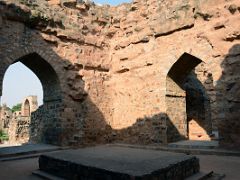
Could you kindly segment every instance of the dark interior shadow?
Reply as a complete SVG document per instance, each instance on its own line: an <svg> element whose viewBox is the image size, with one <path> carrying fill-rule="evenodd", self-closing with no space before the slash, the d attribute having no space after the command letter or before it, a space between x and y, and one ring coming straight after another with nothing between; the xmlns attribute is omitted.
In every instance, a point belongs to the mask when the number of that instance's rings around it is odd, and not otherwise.
<svg viewBox="0 0 240 180"><path fill-rule="evenodd" d="M218 119L219 123L218 125L220 138L221 138L220 144L227 148L235 148L240 149L240 120L239 122L240 114L240 44L235 44L229 51L225 58L221 63L222 71L222 75L217 82L216 87L217 92L218 92L216 101L218 105Z"/></svg>
<svg viewBox="0 0 240 180"><path fill-rule="evenodd" d="M193 72L188 75L186 80L184 84L184 88L186 92L186 107L188 131L188 135L189 139L201 140L202 136L209 136L209 139L212 135L212 129L211 110L210 99L203 84L198 80L196 74ZM208 75L208 81L212 82L212 77ZM203 129L199 129L199 127L201 128Z"/></svg>
<svg viewBox="0 0 240 180"><path fill-rule="evenodd" d="M137 144L141 144L145 145L150 144L158 144L163 145L167 144L167 140L168 128L170 126L174 127L174 126L166 113L161 113L148 117L146 117L137 119L135 123L129 127L118 130L114 129L112 129L110 125L106 125L106 129L102 129L102 133L100 129L96 129L96 133L100 135L101 133L101 136L96 136L93 142L93 143L97 141L103 143L118 143ZM174 131L178 132L178 131L175 127ZM173 129L170 130L173 131Z"/></svg>

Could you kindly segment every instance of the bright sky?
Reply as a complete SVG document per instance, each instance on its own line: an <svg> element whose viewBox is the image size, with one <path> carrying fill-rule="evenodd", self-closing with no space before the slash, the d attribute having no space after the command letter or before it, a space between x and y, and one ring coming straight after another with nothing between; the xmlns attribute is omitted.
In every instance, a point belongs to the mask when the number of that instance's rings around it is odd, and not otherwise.
<svg viewBox="0 0 240 180"><path fill-rule="evenodd" d="M5 103L10 107L17 104L17 103L21 103L26 96L33 95L37 95L38 97L38 101L39 105L42 104L43 95L42 86L39 79L38 78L31 70L21 63L19 62L10 66L7 70L4 76L3 83L3 91L1 99L1 104Z"/></svg>
<svg viewBox="0 0 240 180"><path fill-rule="evenodd" d="M96 3L103 4L118 5L125 2L128 3L133 1L131 0L92 0Z"/></svg>
<svg viewBox="0 0 240 180"><path fill-rule="evenodd" d="M35 74L29 69L24 65L22 63L18 62L10 66L5 74L3 82L3 93L1 99L1 104L5 103L10 107L17 104L17 103L21 103L23 99L27 96L32 95L37 95L38 97L38 101L39 105L43 103L42 98L43 100L43 95L42 86L39 80ZM118 5L125 2L132 2L132 0L94 0L95 3L103 4Z"/></svg>

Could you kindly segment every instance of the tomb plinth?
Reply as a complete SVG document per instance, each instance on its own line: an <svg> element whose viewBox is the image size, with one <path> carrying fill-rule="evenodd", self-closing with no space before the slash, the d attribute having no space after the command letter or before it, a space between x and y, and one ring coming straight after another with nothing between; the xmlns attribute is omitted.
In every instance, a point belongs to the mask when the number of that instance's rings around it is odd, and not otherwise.
<svg viewBox="0 0 240 180"><path fill-rule="evenodd" d="M198 172L199 172L199 160L194 156L177 153L159 151L142 149L137 149L121 147L98 146L96 147L92 147L74 150L68 150L57 152L48 153L40 156L39 161L39 166L40 170L66 179L103 180L153 180L159 179L163 180L168 179L184 179Z"/></svg>

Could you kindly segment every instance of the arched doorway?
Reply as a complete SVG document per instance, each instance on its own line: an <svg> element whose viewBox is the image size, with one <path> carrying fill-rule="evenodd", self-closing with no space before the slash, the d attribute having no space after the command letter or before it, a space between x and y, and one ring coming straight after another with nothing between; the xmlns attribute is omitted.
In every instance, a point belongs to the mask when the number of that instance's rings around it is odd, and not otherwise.
<svg viewBox="0 0 240 180"><path fill-rule="evenodd" d="M61 120L60 116L62 104L62 91L60 86L60 82L57 74L51 65L37 53L31 53L17 59L13 62L8 64L8 66L2 67L6 70L10 65L15 63L20 62L28 68L37 76L40 81L42 85L43 91L43 105L36 109L32 108L33 106L32 101L26 99L23 104L22 111L22 115L26 117L31 117L30 122L30 141L41 142L41 143L60 144L61 142L60 137L61 131L58 129L61 129ZM1 81L3 78L3 76L0 76ZM32 111L36 110L35 112Z"/></svg>
<svg viewBox="0 0 240 180"><path fill-rule="evenodd" d="M169 71L167 76L166 87L167 88L166 95L166 111L169 118L167 122L168 130L167 132L168 142L173 142L184 139L199 140L209 140L212 129L211 117L210 110L210 101L206 92L206 89L198 78L194 70L202 61L199 59L189 54L184 53L173 65Z"/></svg>
<svg viewBox="0 0 240 180"><path fill-rule="evenodd" d="M210 103L210 99L203 84L198 79L196 74L192 71L187 77L184 83L184 88L186 92L186 107L187 121L188 139L193 140L210 140L210 136L212 132L211 109Z"/></svg>
<svg viewBox="0 0 240 180"><path fill-rule="evenodd" d="M18 60L31 70L39 79L42 84L43 88L43 102L49 102L59 100L57 101L61 100L61 89L59 79L55 71L51 65L49 63L36 53L32 53L23 57Z"/></svg>
<svg viewBox="0 0 240 180"><path fill-rule="evenodd" d="M23 114L21 115L26 116L30 117L28 116L30 116L30 111L31 113L30 108L30 104L28 99L26 99L23 105Z"/></svg>

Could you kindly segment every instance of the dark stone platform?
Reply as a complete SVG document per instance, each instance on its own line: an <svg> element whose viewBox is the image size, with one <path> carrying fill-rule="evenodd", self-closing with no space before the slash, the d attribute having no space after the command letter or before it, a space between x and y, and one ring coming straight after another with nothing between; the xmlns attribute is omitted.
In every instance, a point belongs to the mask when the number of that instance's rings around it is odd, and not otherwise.
<svg viewBox="0 0 240 180"><path fill-rule="evenodd" d="M142 149L137 149L121 147L107 146L92 147L74 150L68 150L57 152L48 153L40 156L39 161L39 167L41 171L44 171L54 175L68 179L93 180L165 180L180 180L199 172L199 160L194 156L177 153Z"/></svg>

